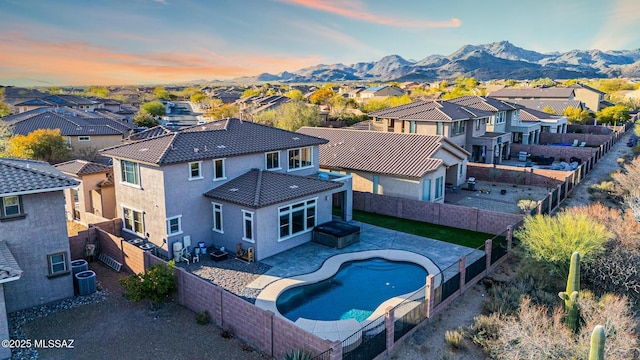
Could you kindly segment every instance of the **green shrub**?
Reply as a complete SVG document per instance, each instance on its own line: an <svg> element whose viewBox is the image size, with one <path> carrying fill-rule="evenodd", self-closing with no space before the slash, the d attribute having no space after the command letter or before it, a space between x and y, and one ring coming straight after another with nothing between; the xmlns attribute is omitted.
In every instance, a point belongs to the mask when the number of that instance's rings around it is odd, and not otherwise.
<svg viewBox="0 0 640 360"><path fill-rule="evenodd" d="M205 325L210 323L211 319L209 314L206 310L200 313L196 316L196 320L197 324L201 325Z"/></svg>
<svg viewBox="0 0 640 360"><path fill-rule="evenodd" d="M456 329L458 330L446 331L445 334L445 340L447 344L450 348L454 350L461 349L463 346L464 337L464 333L462 329Z"/></svg>
<svg viewBox="0 0 640 360"><path fill-rule="evenodd" d="M586 263L603 251L603 244L608 240L610 235L605 226L595 221L585 214L562 211L555 216L539 215L526 217L522 228L516 231L515 235L520 241L521 247L524 255L538 262L545 267L551 276L567 277L571 255L576 251L582 255L582 260Z"/></svg>
<svg viewBox="0 0 640 360"><path fill-rule="evenodd" d="M471 327L472 337L473 342L485 349L489 349L492 343L497 339L500 328L500 321L498 313L487 316L485 315L476 316Z"/></svg>
<svg viewBox="0 0 640 360"><path fill-rule="evenodd" d="M285 353L283 360L311 360L313 356L309 352L298 349L294 350L290 350L292 351Z"/></svg>
<svg viewBox="0 0 640 360"><path fill-rule="evenodd" d="M522 199L518 200L517 205L523 214L525 214L529 213L538 206L538 202L536 200L532 199L524 198L526 199Z"/></svg>
<svg viewBox="0 0 640 360"><path fill-rule="evenodd" d="M124 296L128 299L137 302L146 299L150 300L155 304L163 302L177 289L174 274L174 261L169 261L168 265L161 264L157 264L150 268L144 273L134 274L120 280L120 284L125 288Z"/></svg>

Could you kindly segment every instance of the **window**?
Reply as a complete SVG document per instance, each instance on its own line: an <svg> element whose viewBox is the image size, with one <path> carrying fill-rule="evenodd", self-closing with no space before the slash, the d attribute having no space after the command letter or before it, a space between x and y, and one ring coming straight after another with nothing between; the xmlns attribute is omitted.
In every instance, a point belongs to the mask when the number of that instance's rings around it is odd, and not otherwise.
<svg viewBox="0 0 640 360"><path fill-rule="evenodd" d="M78 141L82 142L86 142L90 141L90 136L79 136L78 139Z"/></svg>
<svg viewBox="0 0 640 360"><path fill-rule="evenodd" d="M169 236L182 234L181 225L181 215L177 216L176 216L169 218L167 218L167 233Z"/></svg>
<svg viewBox="0 0 640 360"><path fill-rule="evenodd" d="M123 207L123 214L124 220L123 225L125 229L140 235L144 235L144 230L143 213L129 208Z"/></svg>
<svg viewBox="0 0 640 360"><path fill-rule="evenodd" d="M435 182L435 199L442 197L443 193L443 177L438 177Z"/></svg>
<svg viewBox="0 0 640 360"><path fill-rule="evenodd" d="M140 185L139 172L139 163L123 160L121 160L121 164L122 182L138 186Z"/></svg>
<svg viewBox="0 0 640 360"><path fill-rule="evenodd" d="M378 175L374 175L373 178L373 185L372 190L373 194L378 194L379 190L379 177Z"/></svg>
<svg viewBox="0 0 640 360"><path fill-rule="evenodd" d="M196 162L190 162L189 165L189 180L194 180L201 179L203 178L202 173L202 164L201 160Z"/></svg>
<svg viewBox="0 0 640 360"><path fill-rule="evenodd" d="M452 127L451 130L452 136L454 135L463 134L465 131L465 122L463 121L457 121L452 123Z"/></svg>
<svg viewBox="0 0 640 360"><path fill-rule="evenodd" d="M316 205L317 199L313 199L301 202L279 208L279 241L281 241L303 232L310 230L316 225Z"/></svg>
<svg viewBox="0 0 640 360"><path fill-rule="evenodd" d="M289 170L300 169L312 166L312 151L311 147L306 147L304 148L292 149L288 151L289 157Z"/></svg>
<svg viewBox="0 0 640 360"><path fill-rule="evenodd" d="M213 159L214 169L214 174L213 179L214 181L227 179L226 178L225 173L225 159L215 159L214 161Z"/></svg>
<svg viewBox="0 0 640 360"><path fill-rule="evenodd" d="M425 201L430 201L431 199L431 179L424 179L423 182L423 189L422 200Z"/></svg>
<svg viewBox="0 0 640 360"><path fill-rule="evenodd" d="M74 188L73 190L72 188L74 203L76 206L79 205L79 195L78 188Z"/></svg>
<svg viewBox="0 0 640 360"><path fill-rule="evenodd" d="M254 242L253 233L253 212L242 210L243 216L243 240L247 241Z"/></svg>
<svg viewBox="0 0 640 360"><path fill-rule="evenodd" d="M410 133L416 133L416 121L410 121L409 132Z"/></svg>
<svg viewBox="0 0 640 360"><path fill-rule="evenodd" d="M437 122L436 125L436 135L443 135L443 122Z"/></svg>
<svg viewBox="0 0 640 360"><path fill-rule="evenodd" d="M476 121L476 125L475 130L480 130L481 126L482 119L477 119Z"/></svg>
<svg viewBox="0 0 640 360"><path fill-rule="evenodd" d="M0 218L10 218L19 217L25 215L23 211L22 200L22 196L9 196L1 198L2 207L0 213Z"/></svg>
<svg viewBox="0 0 640 360"><path fill-rule="evenodd" d="M497 112L495 115L495 124L500 124L505 122L506 120L506 113L504 112Z"/></svg>
<svg viewBox="0 0 640 360"><path fill-rule="evenodd" d="M220 233L224 233L223 228L222 204L214 203L212 201L213 211L213 226L212 230Z"/></svg>
<svg viewBox="0 0 640 360"><path fill-rule="evenodd" d="M271 170L280 169L279 155L279 151L275 151L277 152L269 152L265 154L266 162L266 168L267 170Z"/></svg>
<svg viewBox="0 0 640 360"><path fill-rule="evenodd" d="M49 276L53 276L65 274L69 272L68 268L67 259L67 255L65 251L60 253L56 253L48 255L47 256L49 272Z"/></svg>

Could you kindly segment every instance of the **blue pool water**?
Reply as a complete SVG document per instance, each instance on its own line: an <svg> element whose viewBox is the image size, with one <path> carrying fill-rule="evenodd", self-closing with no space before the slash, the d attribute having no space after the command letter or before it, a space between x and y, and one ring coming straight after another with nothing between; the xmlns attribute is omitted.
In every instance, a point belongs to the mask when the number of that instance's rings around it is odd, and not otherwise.
<svg viewBox="0 0 640 360"><path fill-rule="evenodd" d="M413 292L424 286L426 281L427 271L422 267L413 263L392 261L379 258L367 259L369 260L353 261L344 263L334 277L315 283L296 287L285 290L277 299L276 305L280 313L290 320L295 321L300 318L329 321L336 320L355 319L360 322L368 318L381 303L393 297Z"/></svg>

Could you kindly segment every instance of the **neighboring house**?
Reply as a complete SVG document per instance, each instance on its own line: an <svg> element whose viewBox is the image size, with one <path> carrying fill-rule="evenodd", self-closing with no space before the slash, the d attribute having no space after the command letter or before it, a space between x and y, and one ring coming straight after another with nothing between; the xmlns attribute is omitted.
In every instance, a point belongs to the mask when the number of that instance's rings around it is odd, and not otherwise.
<svg viewBox="0 0 640 360"><path fill-rule="evenodd" d="M36 161L0 158L0 253L6 257L0 261L11 262L6 256L11 254L22 271L21 280L3 284L5 302L7 313L43 304L73 296L74 292L70 264L70 252L65 215L63 190L79 186L78 182L64 175L47 163ZM5 252L2 244L6 244L10 253ZM8 269L2 266L0 273L4 273ZM7 319L1 315L0 319Z"/></svg>
<svg viewBox="0 0 640 360"><path fill-rule="evenodd" d="M38 129L59 129L62 136L66 137L69 146L75 154L80 155L92 154L100 149L120 144L124 138L132 132L133 126L127 123L107 118L97 118L91 113L84 114L69 109L38 109L23 113L2 118L9 126L14 135L26 135Z"/></svg>
<svg viewBox="0 0 640 360"><path fill-rule="evenodd" d="M447 101L438 100L425 101L421 100L407 104L374 112L369 114L374 119L371 123L373 130L385 132L413 133L427 135L441 135L447 138L453 143L470 152L471 156L470 160L475 162L494 163L500 163L510 155L511 132L495 132L487 131L487 125L493 114L492 112L464 106Z"/></svg>
<svg viewBox="0 0 640 360"><path fill-rule="evenodd" d="M533 122L521 122L520 117L520 110L523 106L489 97L475 96L463 96L449 101L470 108L491 112L492 114L486 126L487 132L500 133L512 133L512 143L534 144L538 144L541 130L541 124Z"/></svg>
<svg viewBox="0 0 640 360"><path fill-rule="evenodd" d="M640 100L640 88L635 90L629 91L625 91L623 94L624 99L627 101L636 101Z"/></svg>
<svg viewBox="0 0 640 360"><path fill-rule="evenodd" d="M396 86L384 85L377 86L371 87L360 92L359 98L362 100L378 99L382 99L387 98L393 96L401 96L405 95L404 91Z"/></svg>
<svg viewBox="0 0 640 360"><path fill-rule="evenodd" d="M113 99L95 97L91 97L90 100L96 102L96 110L100 109L104 109L109 111L115 113L122 110L121 109L122 104L120 101Z"/></svg>
<svg viewBox="0 0 640 360"><path fill-rule="evenodd" d="M287 103L292 100L285 96L274 95L272 96L257 96L241 99L236 102L240 108L240 113L247 117L245 118L251 119L257 114L269 110L273 110L285 103Z"/></svg>
<svg viewBox="0 0 640 360"><path fill-rule="evenodd" d="M113 170L111 166L80 160L74 160L54 165L58 170L80 182L79 186L71 189L65 190L65 207L68 220L74 220L86 224L103 221L115 218L116 214L115 209L115 189L113 179Z"/></svg>
<svg viewBox="0 0 640 360"><path fill-rule="evenodd" d="M603 98L606 93L583 84L577 83L569 87L574 89L575 94L574 99L581 101L590 112L595 113L599 111L608 106L614 106Z"/></svg>
<svg viewBox="0 0 640 360"><path fill-rule="evenodd" d="M566 133L568 120L566 116L557 116L537 110L524 107L520 111L520 118L521 122L540 123L541 132L558 133ZM520 143L526 144L524 140Z"/></svg>
<svg viewBox="0 0 640 360"><path fill-rule="evenodd" d="M351 175L353 190L440 203L444 203L445 185L458 186L466 181L466 171L467 159L471 154L442 136L399 133L390 133L345 129L318 128L304 127L297 132L326 139L330 142L320 146L320 168Z"/></svg>
<svg viewBox="0 0 640 360"><path fill-rule="evenodd" d="M575 94L575 89L571 87L550 87L546 88L505 88L493 91L488 94L488 96L497 99L510 101L515 100L574 100Z"/></svg>
<svg viewBox="0 0 640 360"><path fill-rule="evenodd" d="M179 130L175 127L170 127L166 125L157 125L157 126L140 131L132 134L124 140L125 142L129 142L141 140L156 137L161 135L170 134Z"/></svg>
<svg viewBox="0 0 640 360"><path fill-rule="evenodd" d="M562 116L567 108L571 107L574 109L586 110L584 103L578 100L510 100L508 101L531 109L542 111L546 109L553 111L553 115L557 115Z"/></svg>
<svg viewBox="0 0 640 360"><path fill-rule="evenodd" d="M19 113L25 112L43 107L66 107L80 110L93 111L100 105L97 101L74 95L60 95L51 95L40 98L32 99L13 105L19 109Z"/></svg>
<svg viewBox="0 0 640 360"><path fill-rule="evenodd" d="M115 179L117 216L123 218L123 232L146 239L160 248L162 253L172 257L173 244L189 236L193 245L199 242L233 249L238 242L244 247L253 246L258 260L311 240L313 226L332 220L333 205L343 208L345 220L351 220L351 177L347 176L325 180L319 179L318 170L319 145L327 143L327 140L236 119L225 119L103 150L102 154L113 158ZM332 203L335 196L341 203Z"/></svg>

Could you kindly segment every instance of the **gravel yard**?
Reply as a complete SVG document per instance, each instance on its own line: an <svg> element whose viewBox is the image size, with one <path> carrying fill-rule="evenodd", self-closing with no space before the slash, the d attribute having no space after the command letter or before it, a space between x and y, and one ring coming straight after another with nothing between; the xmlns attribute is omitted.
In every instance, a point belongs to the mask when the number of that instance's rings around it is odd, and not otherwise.
<svg viewBox="0 0 640 360"><path fill-rule="evenodd" d="M200 359L250 360L270 358L259 353L237 338L223 338L221 329L212 324L198 325L195 320L196 314L172 301L165 303L156 311L151 311L147 303L133 303L122 297L122 289L118 282L125 274L115 272L98 263L90 263L90 268L96 272L100 285L108 291L96 294L87 301L77 297L70 302L88 302L80 306L63 305L36 311L20 312L10 318L11 325L17 327L11 332L20 335L25 339L74 339L74 349L40 349L36 352L32 350L14 355L13 359L34 359L38 358L51 359Z"/></svg>

